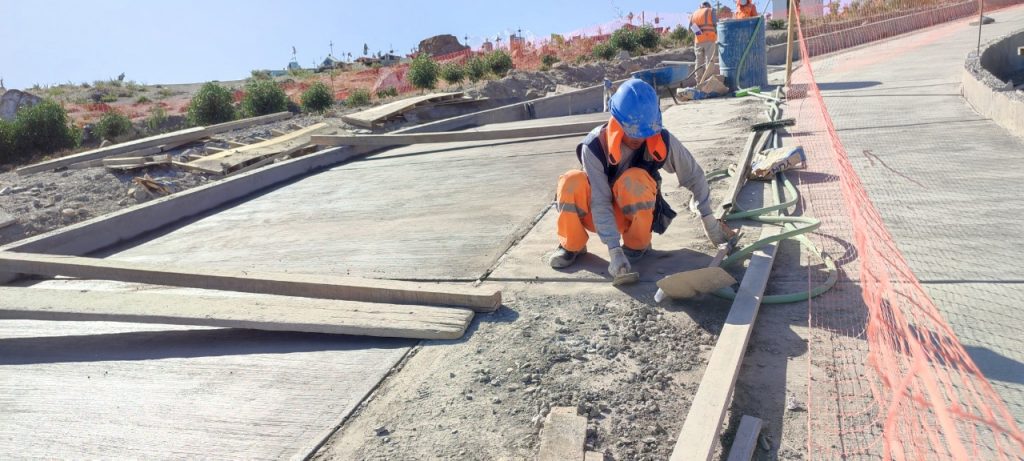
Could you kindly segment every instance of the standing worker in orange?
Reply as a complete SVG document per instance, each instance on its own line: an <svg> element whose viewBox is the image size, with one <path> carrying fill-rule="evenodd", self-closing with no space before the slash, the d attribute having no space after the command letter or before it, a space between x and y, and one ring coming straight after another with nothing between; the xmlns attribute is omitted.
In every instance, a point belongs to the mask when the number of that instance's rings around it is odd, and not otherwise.
<svg viewBox="0 0 1024 461"><path fill-rule="evenodd" d="M701 7L691 15L690 24L690 28L695 34L694 46L695 52L695 66L699 67L704 66L705 70L710 67L714 49L717 38L716 26L717 20L715 13L709 2L703 2Z"/></svg>
<svg viewBox="0 0 1024 461"><path fill-rule="evenodd" d="M737 10L734 16L735 19L739 19L752 18L758 16L756 5L752 0L737 0Z"/></svg>
<svg viewBox="0 0 1024 461"><path fill-rule="evenodd" d="M549 261L552 268L565 268L574 263L578 255L586 252L589 231L597 233L601 242L608 246L610 258L609 272L614 278L631 272L631 262L637 261L649 250L653 232L663 233L676 214L661 195L661 170L675 174L680 186L687 188L693 195L691 203L701 214L705 234L715 244L725 243L734 232L712 215L709 188L704 171L679 140L662 127L659 99L653 87L639 79L629 79L619 88L609 101L611 117L608 123L596 128L583 139L575 151L583 169L571 170L560 177L557 188L556 207L558 211L557 229L559 245Z"/></svg>

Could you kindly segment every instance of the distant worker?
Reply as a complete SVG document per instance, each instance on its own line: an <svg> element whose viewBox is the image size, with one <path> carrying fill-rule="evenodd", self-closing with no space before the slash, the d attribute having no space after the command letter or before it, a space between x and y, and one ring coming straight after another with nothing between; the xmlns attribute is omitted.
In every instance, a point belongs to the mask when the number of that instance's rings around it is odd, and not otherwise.
<svg viewBox="0 0 1024 461"><path fill-rule="evenodd" d="M758 16L756 5L752 0L737 0L737 10L734 16L735 19L739 19L752 18Z"/></svg>
<svg viewBox="0 0 1024 461"><path fill-rule="evenodd" d="M661 195L661 169L675 174L680 186L687 188L693 195L692 202L702 217L705 234L715 244L725 243L733 234L732 230L712 215L709 188L703 169L678 139L663 128L659 99L653 87L639 79L629 79L615 92L610 101L610 120L587 135L575 150L583 168L568 171L559 178L556 196L558 247L548 262L554 268L564 268L573 264L578 255L585 253L590 231L596 233L609 250L610 258L609 273L614 277L631 272L631 263L643 257L650 248L653 232L663 233L676 214Z"/></svg>
<svg viewBox="0 0 1024 461"><path fill-rule="evenodd" d="M717 20L714 11L709 2L703 2L701 7L692 14L690 21L690 28L695 34L694 46L695 52L695 66L699 67L703 66L706 69L710 66L717 37L716 26Z"/></svg>

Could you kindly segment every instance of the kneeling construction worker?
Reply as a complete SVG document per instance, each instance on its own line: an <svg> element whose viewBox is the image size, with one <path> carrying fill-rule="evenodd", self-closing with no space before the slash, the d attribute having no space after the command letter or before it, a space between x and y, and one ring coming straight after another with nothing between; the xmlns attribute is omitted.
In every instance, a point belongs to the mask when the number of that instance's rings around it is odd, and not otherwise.
<svg viewBox="0 0 1024 461"><path fill-rule="evenodd" d="M661 170L675 174L680 185L694 194L692 202L701 215L705 233L714 244L724 243L734 232L712 216L708 185L704 171L680 141L663 128L659 99L653 87L639 79L629 79L619 88L609 101L611 117L608 123L592 130L577 147L576 152L583 170L572 170L559 177L556 202L559 246L550 259L552 268L564 268L572 265L578 256L586 252L588 232L596 232L608 249L611 258L609 272L613 277L631 272L631 263L640 259L649 250L653 232L663 233L676 214L660 194Z"/></svg>

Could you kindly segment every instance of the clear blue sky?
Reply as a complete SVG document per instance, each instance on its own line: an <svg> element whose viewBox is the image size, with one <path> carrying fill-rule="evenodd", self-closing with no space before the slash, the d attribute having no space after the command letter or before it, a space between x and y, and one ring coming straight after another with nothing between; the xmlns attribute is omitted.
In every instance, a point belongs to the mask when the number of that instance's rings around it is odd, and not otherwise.
<svg viewBox="0 0 1024 461"><path fill-rule="evenodd" d="M647 11L648 17L658 13L683 13L693 11L700 0L665 1L569 0L472 1L468 0L430 1L299 1L181 0L173 2L112 0L0 0L0 75L8 89L113 78L123 71L128 79L151 84L214 81L246 78L253 68L284 68L291 56L291 47L296 46L299 63L306 68L327 55L332 40L336 57L345 52L361 55L364 41L372 52L394 50L405 55L423 38L444 33L470 37L470 44L476 47L483 38L522 29L527 38L565 32L604 23L631 12ZM723 4L732 6L735 0L724 0Z"/></svg>

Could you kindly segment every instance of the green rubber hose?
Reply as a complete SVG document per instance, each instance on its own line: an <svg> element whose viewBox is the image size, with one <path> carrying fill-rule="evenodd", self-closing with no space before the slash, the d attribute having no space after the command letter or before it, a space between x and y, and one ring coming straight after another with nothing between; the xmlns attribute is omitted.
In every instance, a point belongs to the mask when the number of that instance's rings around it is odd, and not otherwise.
<svg viewBox="0 0 1024 461"><path fill-rule="evenodd" d="M734 206L735 211L725 216L726 221L747 218L768 224L782 225L783 232L771 237L759 240L735 252L720 263L720 267L726 268L738 262L758 249L770 244L789 239L794 239L821 259L828 272L827 280L809 290L790 293L764 296L761 302L768 304L781 304L805 301L825 293L833 287L838 280L838 271L834 261L829 255L821 251L804 235L819 228L821 224L820 220L801 216L787 216L780 213L795 205L799 199L799 193L792 183L781 171L771 182L771 191L772 205L752 210L740 210ZM737 293L731 288L724 288L713 292L714 295L727 299L735 299ZM709 179L729 175L729 169L714 170L707 175ZM780 192L785 198L788 194L789 198L780 204L779 197Z"/></svg>

